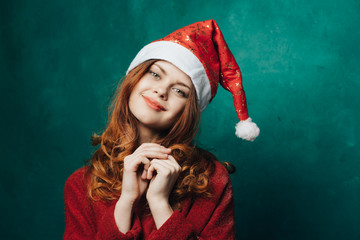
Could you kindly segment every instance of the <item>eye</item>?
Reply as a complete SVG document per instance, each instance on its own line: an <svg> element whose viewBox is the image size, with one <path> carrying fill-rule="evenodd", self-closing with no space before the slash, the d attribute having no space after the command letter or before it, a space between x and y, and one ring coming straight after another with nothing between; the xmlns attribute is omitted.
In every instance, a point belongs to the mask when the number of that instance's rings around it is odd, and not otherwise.
<svg viewBox="0 0 360 240"><path fill-rule="evenodd" d="M150 71L149 72L154 78L159 79L160 79L160 77L156 72Z"/></svg>
<svg viewBox="0 0 360 240"><path fill-rule="evenodd" d="M177 88L173 88L174 91L179 95L183 97L187 97L186 96L185 92Z"/></svg>

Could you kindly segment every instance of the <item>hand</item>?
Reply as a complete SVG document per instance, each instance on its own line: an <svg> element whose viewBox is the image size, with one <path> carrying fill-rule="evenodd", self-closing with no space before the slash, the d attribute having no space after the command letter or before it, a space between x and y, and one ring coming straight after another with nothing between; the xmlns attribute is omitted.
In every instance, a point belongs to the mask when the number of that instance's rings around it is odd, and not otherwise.
<svg viewBox="0 0 360 240"><path fill-rule="evenodd" d="M151 180L147 192L146 197L150 205L154 205L152 203L160 204L163 203L168 203L169 196L174 185L181 171L181 167L180 166L175 159L175 158L170 155L169 154L168 159L164 160L158 159L153 159L151 162L147 172L147 179ZM156 170L156 176L154 173Z"/></svg>
<svg viewBox="0 0 360 240"><path fill-rule="evenodd" d="M150 160L154 158L159 159L168 159L168 154L172 151L158 144L152 143L144 143L135 150L134 153L124 158L124 164L122 184L122 190L121 195L119 199L116 204L114 213L115 221L119 229L122 233L126 233L130 229L132 213L132 210L135 203L141 197L145 191L148 185L147 172L149 168L150 164Z"/></svg>
<svg viewBox="0 0 360 240"><path fill-rule="evenodd" d="M169 219L173 212L168 200L173 187L181 171L181 167L173 157L170 154L167 160L153 159L150 164L147 174L147 179L151 179L147 192L146 197L155 223L158 230L168 219ZM155 176L154 171L157 171Z"/></svg>
<svg viewBox="0 0 360 240"><path fill-rule="evenodd" d="M135 150L133 154L127 156L124 160L124 164L122 184L122 189L121 198L126 198L127 200L135 202L137 200L142 196L146 189L148 184L147 173L148 169L150 166L150 160L154 158L159 159L168 159L168 154L172 151L158 144L152 143L144 143Z"/></svg>

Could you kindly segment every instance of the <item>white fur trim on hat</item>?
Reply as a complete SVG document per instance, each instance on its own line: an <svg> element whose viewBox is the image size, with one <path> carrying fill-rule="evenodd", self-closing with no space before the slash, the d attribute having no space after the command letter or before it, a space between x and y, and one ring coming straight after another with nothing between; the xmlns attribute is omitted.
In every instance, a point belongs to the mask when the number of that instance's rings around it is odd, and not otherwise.
<svg viewBox="0 0 360 240"><path fill-rule="evenodd" d="M249 118L248 119L238 122L235 127L236 131L235 133L237 137L244 139L248 141L253 141L256 139L260 132L260 130L256 124L257 123L252 122L252 120L253 119Z"/></svg>
<svg viewBox="0 0 360 240"><path fill-rule="evenodd" d="M126 73L126 74L134 68L140 64L148 60L153 59L158 59L165 60L173 64L181 70L190 77L194 85L196 90L200 108L202 112L206 107L210 101L211 97L211 88L210 83L204 68L202 64L199 60L191 51L179 44L168 41L158 41L149 44L143 47L131 63Z"/></svg>

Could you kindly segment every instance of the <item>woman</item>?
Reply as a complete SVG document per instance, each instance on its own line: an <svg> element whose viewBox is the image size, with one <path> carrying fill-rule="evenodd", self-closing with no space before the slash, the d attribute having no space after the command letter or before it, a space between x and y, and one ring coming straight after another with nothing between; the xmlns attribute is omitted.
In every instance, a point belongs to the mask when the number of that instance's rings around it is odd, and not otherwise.
<svg viewBox="0 0 360 240"><path fill-rule="evenodd" d="M116 92L110 120L106 129L100 136L93 135L93 145L101 144L91 159L89 165L77 171L70 176L65 185L66 226L64 239L233 239L235 235L234 226L233 194L230 180L226 168L218 162L212 154L195 146L193 140L197 130L200 114L215 95L218 83L233 93L234 102L240 121L236 128L236 135L248 140L254 140L259 133L258 128L247 115L245 95L242 87L240 71L214 19L193 24L178 30L167 37L146 45L138 54L130 65L124 80Z"/></svg>

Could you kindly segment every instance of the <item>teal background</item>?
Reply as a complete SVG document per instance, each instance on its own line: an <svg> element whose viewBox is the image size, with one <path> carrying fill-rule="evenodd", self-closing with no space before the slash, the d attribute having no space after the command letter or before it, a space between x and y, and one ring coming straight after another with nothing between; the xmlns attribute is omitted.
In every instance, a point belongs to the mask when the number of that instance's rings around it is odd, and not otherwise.
<svg viewBox="0 0 360 240"><path fill-rule="evenodd" d="M61 239L64 229L63 186L68 176L88 159L93 151L89 138L94 131L100 131L105 127L109 102L118 80L123 76L130 62L142 46L191 23L212 18L217 21L242 71L250 115L262 130L259 138L251 143L237 139L234 134L234 126L237 121L230 94L222 89L202 115L202 125L198 140L200 145L210 150L223 161L231 161L238 169L232 176L235 198L237 239L255 240L259 239L290 240L311 239L360 239L360 150L359 146L360 124L359 69L360 57L360 2L355 0L285 0L264 0L220 1L208 0L166 1L152 0L114 1L70 1L26 0L20 1L2 1L0 7L1 146L0 190L1 196L1 239Z"/></svg>

